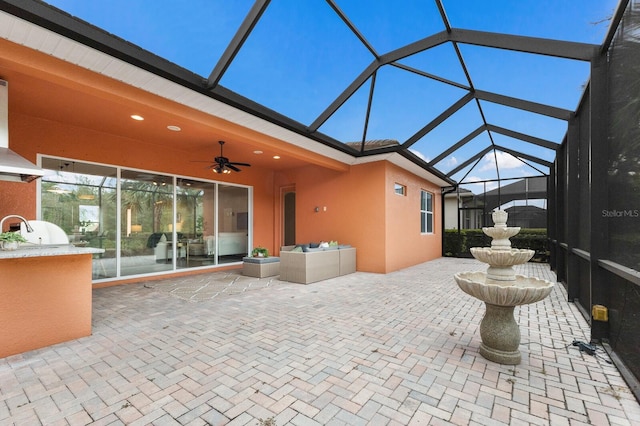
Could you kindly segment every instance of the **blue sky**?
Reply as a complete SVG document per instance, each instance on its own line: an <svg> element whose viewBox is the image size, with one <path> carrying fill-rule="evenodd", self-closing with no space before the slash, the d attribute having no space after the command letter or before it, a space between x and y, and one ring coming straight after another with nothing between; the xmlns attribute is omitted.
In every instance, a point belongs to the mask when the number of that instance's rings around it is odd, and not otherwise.
<svg viewBox="0 0 640 426"><path fill-rule="evenodd" d="M374 58L323 0L273 0L261 20L220 82L224 86L307 125L311 123ZM191 0L182 2L165 0L128 1L122 0L47 0L50 4L203 76L208 76L252 5L252 0ZM442 0L451 25L458 28L598 44L602 42L618 0L490 0ZM488 91L574 110L590 73L588 64L573 61L459 44L461 53L476 89ZM391 66L384 66L377 75L367 139L398 139L401 143L465 94L464 90L415 75ZM423 0L335 0L338 5L380 55L445 29L433 1ZM560 143L566 131L565 122L481 101L481 111L473 101L411 148L428 161L482 124L482 111L488 123ZM367 81L319 130L343 142L356 141L362 138L370 81ZM466 85L467 81L451 44L445 44L403 59L401 63ZM446 173L491 143L485 132L435 166ZM498 134L494 142L552 162L554 152ZM499 154L500 177L535 175L540 173L508 155ZM453 176L456 180L468 175L465 181L497 178L491 154L467 174L468 168Z"/></svg>

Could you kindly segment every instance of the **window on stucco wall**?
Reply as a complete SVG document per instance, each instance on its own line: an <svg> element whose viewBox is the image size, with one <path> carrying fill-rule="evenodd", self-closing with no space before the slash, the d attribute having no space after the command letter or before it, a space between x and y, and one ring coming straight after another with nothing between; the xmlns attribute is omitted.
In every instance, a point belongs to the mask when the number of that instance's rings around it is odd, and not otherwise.
<svg viewBox="0 0 640 426"><path fill-rule="evenodd" d="M395 194L403 196L407 195L406 194L406 186L395 182L394 189Z"/></svg>
<svg viewBox="0 0 640 426"><path fill-rule="evenodd" d="M424 190L421 190L421 204L420 209L421 221L421 233L433 233L433 194L430 193Z"/></svg>

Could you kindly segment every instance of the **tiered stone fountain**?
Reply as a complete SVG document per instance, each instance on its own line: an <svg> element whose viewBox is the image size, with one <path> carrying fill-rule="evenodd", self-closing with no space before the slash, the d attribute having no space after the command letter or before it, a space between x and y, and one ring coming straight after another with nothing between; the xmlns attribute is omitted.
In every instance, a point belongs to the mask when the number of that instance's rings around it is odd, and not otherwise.
<svg viewBox="0 0 640 426"><path fill-rule="evenodd" d="M513 314L515 306L534 303L542 300L550 294L554 284L546 280L515 274L513 266L525 263L531 259L534 254L534 250L513 249L509 239L520 231L520 227L506 227L508 213L497 209L492 215L495 227L484 227L483 232L492 238L491 247L474 247L469 250L475 258L490 265L486 272L462 272L454 275L457 284L463 291L485 302L486 310L480 326L482 342L479 352L485 359L504 364L515 365L521 363L521 355L518 348L520 343L520 330Z"/></svg>

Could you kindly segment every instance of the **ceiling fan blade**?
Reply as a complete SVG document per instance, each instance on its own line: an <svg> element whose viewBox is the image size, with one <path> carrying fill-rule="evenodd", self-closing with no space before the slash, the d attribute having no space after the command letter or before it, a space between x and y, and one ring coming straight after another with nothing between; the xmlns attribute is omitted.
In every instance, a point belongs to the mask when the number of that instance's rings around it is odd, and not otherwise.
<svg viewBox="0 0 640 426"><path fill-rule="evenodd" d="M238 172L242 171L237 166L248 167L252 166L247 163L233 162L229 161L229 159L223 155L223 145L226 143L223 141L219 141L220 149L220 155L215 157L214 158L213 162L209 161L199 160L192 160L192 162L204 162L210 164L204 168L210 169L216 173L223 173L227 169Z"/></svg>

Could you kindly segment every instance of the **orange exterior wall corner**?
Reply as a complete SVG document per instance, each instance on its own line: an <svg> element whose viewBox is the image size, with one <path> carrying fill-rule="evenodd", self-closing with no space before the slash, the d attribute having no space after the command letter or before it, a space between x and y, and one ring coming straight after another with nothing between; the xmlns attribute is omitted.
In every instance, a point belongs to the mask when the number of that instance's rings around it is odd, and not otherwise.
<svg viewBox="0 0 640 426"><path fill-rule="evenodd" d="M298 169L289 179L295 181L296 195L296 242L300 244L334 240L357 247L357 270L378 273L386 273L441 257L442 233L440 229L441 213L440 187L386 161L380 161L351 166L349 171L342 173L311 166ZM433 194L433 217L434 233L426 234L420 233L420 193L423 189ZM394 193L395 182L407 185L407 196L401 197Z"/></svg>
<svg viewBox="0 0 640 426"><path fill-rule="evenodd" d="M394 271L441 257L442 253L442 237L441 222L442 218L441 189L438 185L417 176L391 163L386 163L386 174L385 191L388 201L386 205L387 243L386 272ZM433 233L421 233L420 212L422 190L431 193L433 204ZM395 183L406 186L406 195L399 195L394 192Z"/></svg>
<svg viewBox="0 0 640 426"><path fill-rule="evenodd" d="M348 244L357 248L357 270L379 272L379 265L384 263L384 240L383 224L384 216L384 200L379 199L377 190L384 182L384 174L376 167L367 165L367 167L352 167L346 172L339 172L312 166L296 169L294 178L296 191L296 243L300 244L336 241L341 244Z"/></svg>

